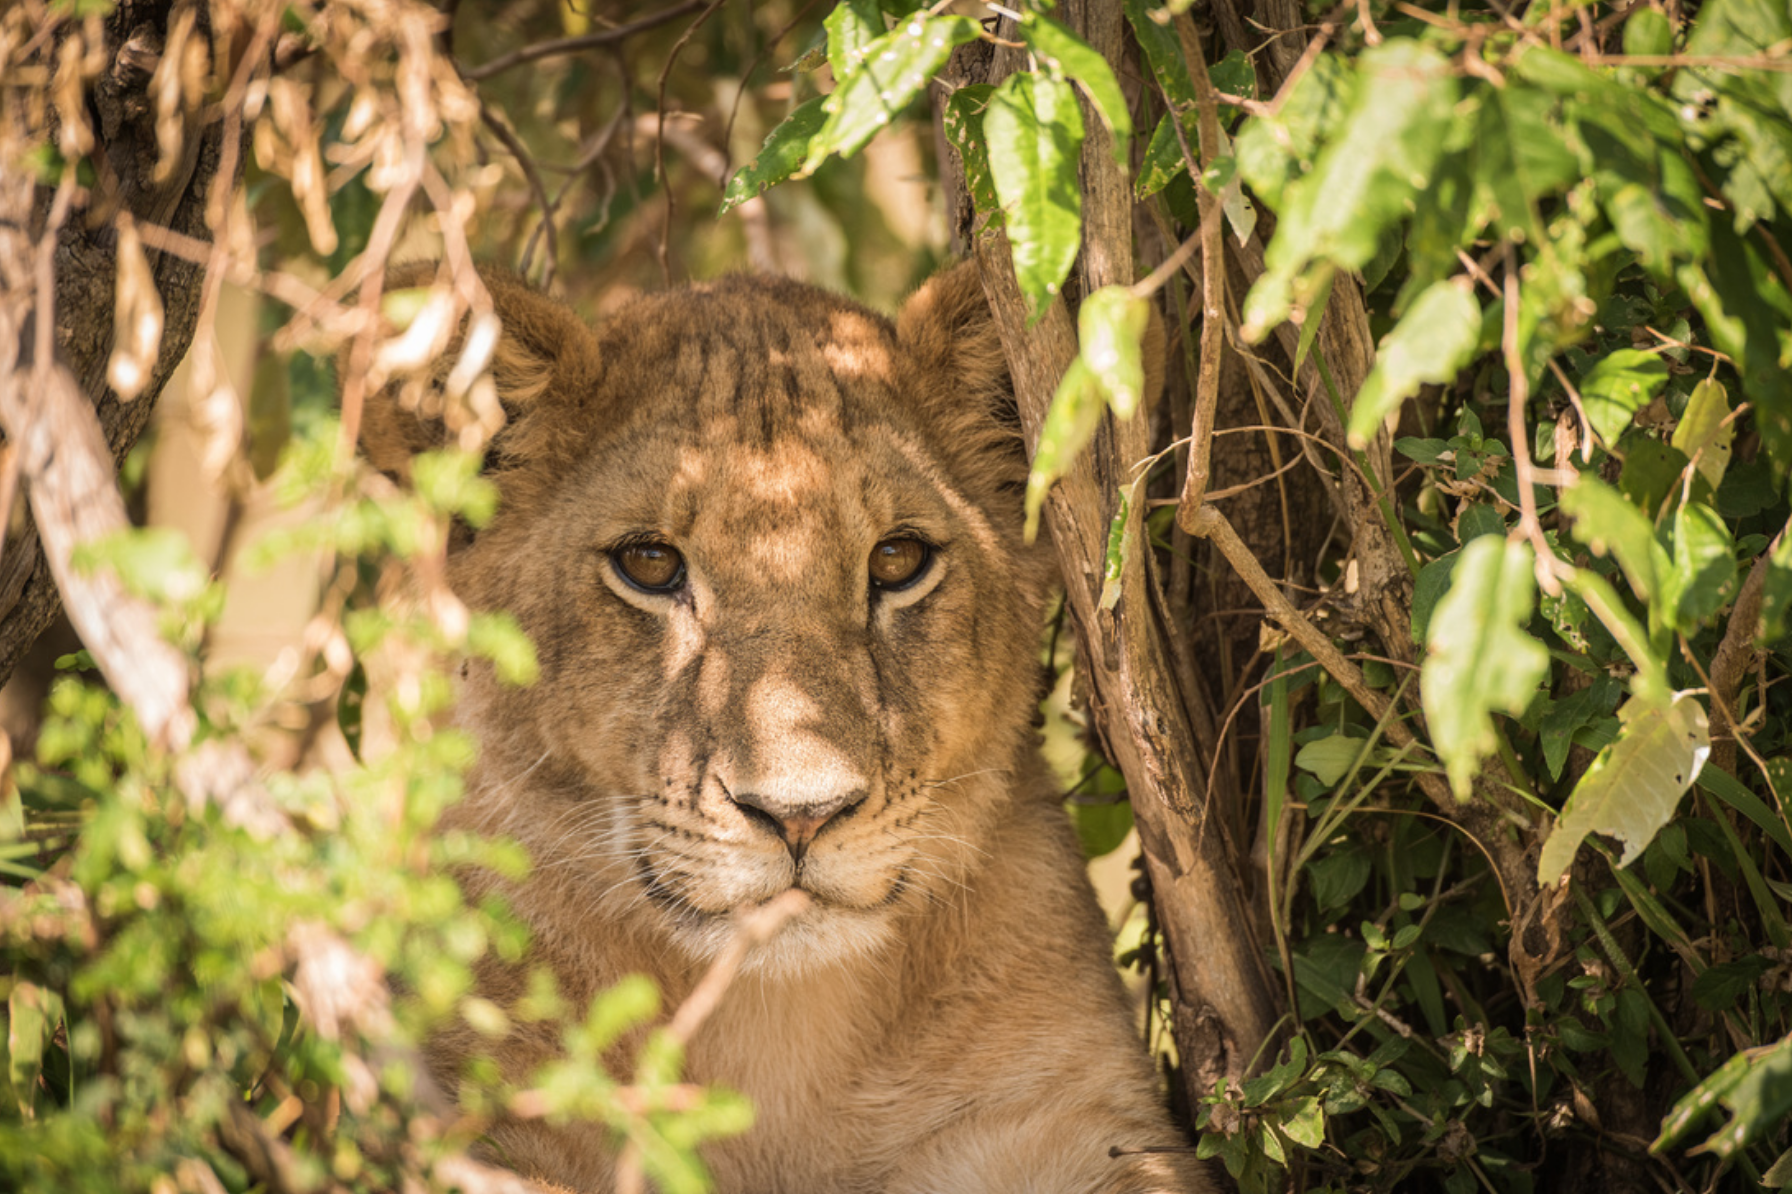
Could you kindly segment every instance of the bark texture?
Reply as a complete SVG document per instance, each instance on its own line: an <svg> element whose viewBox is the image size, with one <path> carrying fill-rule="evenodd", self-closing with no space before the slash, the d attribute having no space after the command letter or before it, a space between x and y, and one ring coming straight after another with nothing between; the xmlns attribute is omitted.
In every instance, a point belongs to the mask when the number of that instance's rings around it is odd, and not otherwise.
<svg viewBox="0 0 1792 1194"><path fill-rule="evenodd" d="M178 152L165 155L157 139L157 102L151 90L177 8L192 9L196 36L209 47L212 31L207 8L168 0L120 0L108 16L85 22L65 20L41 52L46 76L54 71L71 39L101 33L103 72L79 91L94 143L86 157L94 172L90 189L33 184L29 174L8 161L0 194L0 280L7 295L0 334L6 337L4 369L23 404L12 415L27 420L49 415L52 408L74 417L58 399L81 395L100 437L93 441L68 429L50 448L69 455L82 443L101 445L114 474L147 425L157 398L191 342L202 303L203 265L149 248L146 253L165 314L160 351L146 386L134 399L122 402L105 381L113 346L119 217L125 212L141 226L167 228L200 242L211 240L209 209L222 210L211 191L222 172L226 191L238 183L243 159L243 121L183 109L162 116L184 128ZM44 547L34 511L13 518L0 559L0 684L58 613L62 601ZM33 84L21 78L5 100L9 158L21 147L56 142L70 116L54 105L34 109L24 94ZM14 417L4 416L9 434L8 482L30 463ZM39 370L39 320L52 311L54 360Z"/></svg>

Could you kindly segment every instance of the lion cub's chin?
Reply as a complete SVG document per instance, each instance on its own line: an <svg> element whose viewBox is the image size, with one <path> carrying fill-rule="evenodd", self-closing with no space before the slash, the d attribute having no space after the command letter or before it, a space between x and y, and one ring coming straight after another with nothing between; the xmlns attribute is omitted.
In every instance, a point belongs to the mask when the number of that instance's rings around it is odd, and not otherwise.
<svg viewBox="0 0 1792 1194"><path fill-rule="evenodd" d="M892 943L896 930L896 912L891 907L853 908L812 898L809 904L773 935L747 952L741 970L773 976L794 976L880 954ZM734 942L740 930L739 915L694 913L687 911L669 914L664 921L673 944L699 962L713 962Z"/></svg>

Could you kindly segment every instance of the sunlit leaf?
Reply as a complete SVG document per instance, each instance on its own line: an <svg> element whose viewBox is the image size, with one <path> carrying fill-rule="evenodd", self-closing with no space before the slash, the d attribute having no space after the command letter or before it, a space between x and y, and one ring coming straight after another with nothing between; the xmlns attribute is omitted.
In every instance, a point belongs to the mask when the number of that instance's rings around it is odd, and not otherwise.
<svg viewBox="0 0 1792 1194"><path fill-rule="evenodd" d="M1425 383L1444 383L1452 380L1474 355L1480 337L1481 311L1468 287L1441 281L1424 290L1379 345L1375 365L1360 388L1352 407L1348 432L1351 445L1361 449L1376 432L1383 420Z"/></svg>
<svg viewBox="0 0 1792 1194"><path fill-rule="evenodd" d="M759 154L752 163L735 172L725 190L720 215L734 207L792 176L805 160L814 137L828 119L823 107L826 97L817 96L799 106L768 135Z"/></svg>
<svg viewBox="0 0 1792 1194"><path fill-rule="evenodd" d="M1468 797L1480 760L1495 750L1497 743L1493 712L1520 713L1529 704L1549 666L1548 651L1524 630L1536 602L1532 551L1527 543L1509 543L1496 536L1482 536L1462 548L1449 589L1431 618L1428 651L1421 675L1424 708L1437 753L1446 766L1457 798Z"/></svg>
<svg viewBox="0 0 1792 1194"><path fill-rule="evenodd" d="M1768 559L1768 569L1764 583L1761 622L1761 639L1763 643L1774 643L1786 633L1788 609L1792 609L1792 536L1786 536L1773 546Z"/></svg>
<svg viewBox="0 0 1792 1194"><path fill-rule="evenodd" d="M1147 198L1161 190L1173 179L1187 170L1187 162L1174 120L1171 116L1166 115L1160 119L1142 159L1136 184L1136 192L1139 199Z"/></svg>
<svg viewBox="0 0 1792 1194"><path fill-rule="evenodd" d="M1666 552L1655 538L1654 529L1647 517L1613 488L1583 475L1562 495L1561 508L1575 520L1574 536L1600 554L1614 554L1634 591L1645 601L1661 593L1671 564Z"/></svg>
<svg viewBox="0 0 1792 1194"><path fill-rule="evenodd" d="M823 21L827 36L827 60L833 71L837 86L859 72L868 47L886 32L886 25L877 0L841 0Z"/></svg>
<svg viewBox="0 0 1792 1194"><path fill-rule="evenodd" d="M1792 1108L1792 1036L1763 1047L1743 1049L1681 1098L1663 1121L1659 1136L1650 1149L1658 1152L1676 1146L1720 1104L1732 1114L1722 1127L1689 1152L1709 1152L1725 1159L1783 1125Z"/></svg>
<svg viewBox="0 0 1792 1194"><path fill-rule="evenodd" d="M1620 867L1630 864L1672 815L1682 795L1695 780L1710 751L1707 713L1698 698L1682 691L1665 703L1634 697L1618 710L1622 728L1618 739L1601 752L1568 799L1539 856L1538 875L1541 886L1552 886L1568 869L1582 841L1591 832L1624 839Z"/></svg>
<svg viewBox="0 0 1792 1194"><path fill-rule="evenodd" d="M1695 461L1697 469L1715 491L1720 486L1731 458L1735 426L1726 421L1731 411L1725 386L1714 379L1708 378L1694 387L1671 441L1673 445Z"/></svg>
<svg viewBox="0 0 1792 1194"><path fill-rule="evenodd" d="M969 18L953 16L914 17L869 42L846 51L854 66L822 103L828 119L810 140L808 152L794 176L803 178L813 173L830 154L849 157L894 119L923 89L957 46L978 37L981 26ZM835 55L830 41L830 61Z"/></svg>
<svg viewBox="0 0 1792 1194"><path fill-rule="evenodd" d="M1102 585L1098 601L1098 608L1111 611L1117 606L1121 595L1123 578L1132 557L1133 540L1130 530L1133 516L1132 493L1128 486L1119 489L1119 504L1110 522L1104 558ZM1035 509L1029 509L1029 535L1033 530Z"/></svg>
<svg viewBox="0 0 1792 1194"><path fill-rule="evenodd" d="M1286 319L1295 306L1307 304L1323 270L1328 266L1357 270L1375 255L1383 228L1404 217L1410 197L1427 186L1450 123L1459 83L1449 60L1429 44L1401 39L1366 49L1359 58L1360 82L1351 111L1338 135L1322 150L1311 173L1290 182L1284 191L1277 232L1266 250L1266 271L1252 288L1245 302L1243 335L1254 343Z"/></svg>
<svg viewBox="0 0 1792 1194"><path fill-rule="evenodd" d="M990 168L984 124L984 115L995 88L987 83L963 86L953 93L942 110L941 121L944 133L959 155L965 175L965 184L977 212L988 219L993 226L1001 226L1002 216Z"/></svg>
<svg viewBox="0 0 1792 1194"><path fill-rule="evenodd" d="M1661 390L1668 377L1667 367L1658 354L1629 349L1619 349L1602 358L1580 379L1579 388L1583 406L1595 432L1606 445L1612 445L1630 424L1635 414Z"/></svg>
<svg viewBox="0 0 1792 1194"><path fill-rule="evenodd" d="M991 172L1008 230L1017 280L1035 321L1042 314L1066 277L1080 247L1082 202L1076 167L1085 129L1071 85L1024 72L1011 75L993 94L984 118Z"/></svg>
<svg viewBox="0 0 1792 1194"><path fill-rule="evenodd" d="M1196 102L1196 94L1187 63L1183 56L1180 41L1173 27L1153 19L1152 12L1156 6L1149 0L1125 0L1124 10L1135 36L1155 79L1172 109L1182 113L1190 112Z"/></svg>
<svg viewBox="0 0 1792 1194"><path fill-rule="evenodd" d="M1067 471L1070 463L1092 437L1105 405L1100 387L1086 363L1078 356L1067 370L1055 393L1040 432L1028 478L1025 500L1026 522L1025 533L1029 542L1036 536L1040 509L1052 484Z"/></svg>
<svg viewBox="0 0 1792 1194"><path fill-rule="evenodd" d="M1034 14L1022 27L1022 35L1042 65L1062 76L1073 79L1083 87L1103 122L1113 135L1115 156L1123 163L1128 159L1132 124L1126 100L1107 61L1061 23L1041 14Z"/></svg>
<svg viewBox="0 0 1792 1194"><path fill-rule="evenodd" d="M1706 504L1689 502L1675 510L1672 563L1661 601L1680 632L1690 635L1733 596L1737 572L1732 538L1721 518Z"/></svg>
<svg viewBox="0 0 1792 1194"><path fill-rule="evenodd" d="M1149 323L1150 303L1123 286L1106 286L1085 298L1078 311L1080 353L1117 417L1130 418L1139 408L1145 383L1141 347Z"/></svg>

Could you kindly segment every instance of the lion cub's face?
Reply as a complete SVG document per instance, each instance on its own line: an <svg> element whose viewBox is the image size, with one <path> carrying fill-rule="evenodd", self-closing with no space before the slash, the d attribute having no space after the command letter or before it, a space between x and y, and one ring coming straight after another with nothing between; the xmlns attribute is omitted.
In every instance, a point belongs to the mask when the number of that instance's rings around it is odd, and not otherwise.
<svg viewBox="0 0 1792 1194"><path fill-rule="evenodd" d="M644 919L699 956L725 941L730 914L800 886L815 902L783 952L806 961L875 948L905 906L954 897L976 863L979 836L1027 730L1034 685L1040 568L1018 542L1019 445L994 412L1005 382L974 274L960 269L917 295L897 328L859 308L795 284L742 279L637 301L596 337L537 295L494 285L508 343L496 377L513 419L492 453L504 500L498 519L453 558L453 584L473 605L511 609L536 642L543 672L536 686L509 691L475 672L463 708L485 743L484 785L498 825L532 848L538 875L599 916Z"/></svg>

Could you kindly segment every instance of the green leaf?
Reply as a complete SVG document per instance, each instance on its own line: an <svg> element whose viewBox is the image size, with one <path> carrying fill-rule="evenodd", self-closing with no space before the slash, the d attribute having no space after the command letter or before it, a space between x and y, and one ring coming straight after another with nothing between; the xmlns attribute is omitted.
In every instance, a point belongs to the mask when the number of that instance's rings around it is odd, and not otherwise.
<svg viewBox="0 0 1792 1194"><path fill-rule="evenodd" d="M1523 629L1531 617L1535 599L1534 558L1530 546L1486 535L1462 547L1452 583L1431 620L1428 653L1421 672L1423 705L1438 755L1446 765L1457 798L1468 797L1480 759L1493 752L1497 742L1492 713L1499 710L1516 716L1529 704L1548 668L1548 651Z"/></svg>
<svg viewBox="0 0 1792 1194"><path fill-rule="evenodd" d="M1689 1153L1708 1152L1725 1159L1779 1128L1792 1110L1792 1036L1767 1046L1742 1050L1681 1098L1663 1122L1659 1137L1650 1147L1653 1153L1673 1147L1720 1103L1732 1113L1727 1123Z"/></svg>
<svg viewBox="0 0 1792 1194"><path fill-rule="evenodd" d="M871 44L886 32L886 25L877 0L842 0L823 21L827 36L827 60L832 69L837 85L843 83L859 71L866 53Z"/></svg>
<svg viewBox="0 0 1792 1194"><path fill-rule="evenodd" d="M1413 642L1421 644L1425 642L1430 622L1437 604L1450 588L1451 580L1460 552L1452 551L1424 565L1416 577L1412 602L1412 630Z"/></svg>
<svg viewBox="0 0 1792 1194"><path fill-rule="evenodd" d="M981 26L969 18L953 16L914 17L867 43L854 42L841 52L848 72L841 78L842 64L834 63L838 86L822 102L828 119L810 140L808 150L795 176L808 177L833 153L845 158L855 153L924 89L929 79L944 65L954 47L979 37ZM852 20L853 37L863 25L856 16ZM830 62L836 57L830 36ZM837 16L850 7L843 5L833 14Z"/></svg>
<svg viewBox="0 0 1792 1194"><path fill-rule="evenodd" d="M1159 121L1142 159L1136 186L1137 198L1147 198L1161 190L1179 175L1187 171L1188 165L1175 123L1170 115L1165 115Z"/></svg>
<svg viewBox="0 0 1792 1194"><path fill-rule="evenodd" d="M1324 1115L1318 1096L1309 1096L1296 1101L1280 1122L1280 1128L1292 1141L1310 1149L1318 1149L1323 1144L1325 1129Z"/></svg>
<svg viewBox="0 0 1792 1194"><path fill-rule="evenodd" d="M1671 440L1672 446L1686 454L1715 491L1721 484L1731 458L1735 427L1726 420L1731 412L1726 387L1711 377L1695 385Z"/></svg>
<svg viewBox="0 0 1792 1194"><path fill-rule="evenodd" d="M1021 28L1022 36L1040 62L1056 75L1074 80L1081 84L1104 123L1113 135L1116 158L1123 164L1128 160L1130 138L1133 131L1127 103L1110 66L1105 59L1066 27L1049 17L1035 13Z"/></svg>
<svg viewBox="0 0 1792 1194"><path fill-rule="evenodd" d="M1623 47L1625 55L1644 56L1664 56L1672 52L1674 35L1673 27L1666 15L1657 9L1645 7L1633 11L1625 21L1623 33Z"/></svg>
<svg viewBox="0 0 1792 1194"><path fill-rule="evenodd" d="M1357 76L1340 57L1322 54L1299 80L1276 116L1255 118L1247 122L1240 131L1235 148L1241 174L1260 198L1273 208L1282 208L1290 185L1313 169L1323 134L1337 126L1355 100L1359 84ZM1144 7L1140 0L1128 0L1129 16L1135 4ZM1140 44L1150 50L1144 33L1140 32Z"/></svg>
<svg viewBox="0 0 1792 1194"><path fill-rule="evenodd" d="M1356 761L1366 744L1366 739L1338 734L1334 734L1304 744L1295 757L1296 765L1312 773L1327 787L1335 786Z"/></svg>
<svg viewBox="0 0 1792 1194"><path fill-rule="evenodd" d="M21 1116L27 1120L35 1117L34 1105L42 1066L45 1041L60 1027L64 1016L63 1000L57 992L22 980L13 985L8 1001L7 1049L9 1070L8 1075Z"/></svg>
<svg viewBox="0 0 1792 1194"><path fill-rule="evenodd" d="M1550 887L1566 872L1586 834L1595 832L1624 839L1625 845L1618 865L1628 866L1672 815L1679 800L1698 775L1710 750L1706 712L1696 697L1682 691L1663 704L1634 697L1618 711L1623 727L1617 740L1601 752L1568 799L1538 858L1539 885Z"/></svg>
<svg viewBox="0 0 1792 1194"><path fill-rule="evenodd" d="M1073 823L1085 858L1092 859L1109 854L1123 843L1133 828L1134 818L1132 807L1128 801L1121 799L1108 803L1083 803L1072 800L1069 804Z"/></svg>
<svg viewBox="0 0 1792 1194"><path fill-rule="evenodd" d="M1468 286L1439 281L1424 290L1379 345L1375 366L1366 377L1352 405L1348 434L1351 447L1361 450L1388 415L1426 383L1450 382L1475 354L1481 332L1481 311Z"/></svg>
<svg viewBox="0 0 1792 1194"><path fill-rule="evenodd" d="M1241 1085L1240 1091L1244 1105L1248 1107L1260 1106L1281 1093L1299 1079L1306 1069L1307 1049L1303 1038L1295 1036L1288 1042L1289 1057L1258 1077L1246 1079Z"/></svg>
<svg viewBox="0 0 1792 1194"><path fill-rule="evenodd" d="M1763 599L1761 619L1761 639L1763 643L1773 643L1785 635L1787 610L1792 607L1792 535L1788 535L1775 544L1768 558L1768 568L1763 589Z"/></svg>
<svg viewBox="0 0 1792 1194"><path fill-rule="evenodd" d="M1590 424L1606 446L1615 444L1638 410L1647 405L1666 383L1669 372L1658 354L1622 348L1602 358L1580 379L1580 393Z"/></svg>
<svg viewBox="0 0 1792 1194"><path fill-rule="evenodd" d="M1076 170L1085 128L1070 85L1024 72L1011 75L992 95L984 120L994 185L1004 213L1017 279L1034 321L1041 316L1066 277L1080 247L1082 199Z"/></svg>
<svg viewBox="0 0 1792 1194"><path fill-rule="evenodd" d="M1792 296L1752 243L1739 237L1725 219L1711 224L1711 257L1702 265L1688 265L1678 270L1677 279L1703 317L1714 346L1732 358L1741 381L1741 397L1755 405L1755 419L1773 459L1783 462L1792 458L1792 371L1784 367L1784 330L1792 324Z"/></svg>
<svg viewBox="0 0 1792 1194"><path fill-rule="evenodd" d="M825 97L817 96L800 105L768 135L759 154L752 163L735 172L726 187L719 215L760 194L795 174L807 156L813 138L826 122L827 114L823 108Z"/></svg>
<svg viewBox="0 0 1792 1194"><path fill-rule="evenodd" d="M1101 389L1084 359L1079 355L1067 370L1053 398L1040 432L1028 478L1025 499L1026 522L1025 535L1029 543L1037 534L1039 512L1050 486L1067 471L1070 463L1092 437L1101 417L1104 404Z"/></svg>
<svg viewBox="0 0 1792 1194"><path fill-rule="evenodd" d="M1137 411L1142 401L1144 377L1141 347L1149 324L1150 306L1147 300L1134 294L1130 287L1110 285L1097 290L1083 301L1078 316L1080 354L1117 417L1129 420Z"/></svg>
<svg viewBox="0 0 1792 1194"><path fill-rule="evenodd" d="M1694 979L1690 989L1694 1001L1708 1012L1719 1013L1729 1010L1767 972L1773 968L1773 963L1763 955L1755 954L1728 962L1715 964Z"/></svg>
<svg viewBox="0 0 1792 1194"><path fill-rule="evenodd" d="M1133 541L1129 532L1134 512L1129 487L1119 487L1119 504L1111 520L1104 558L1103 579L1098 604L1099 609L1112 611L1120 599L1122 581L1131 558ZM1036 533L1036 509L1029 509L1028 535Z"/></svg>
<svg viewBox="0 0 1792 1194"><path fill-rule="evenodd" d="M1002 218L990 167L983 119L995 87L986 83L963 86L953 93L943 109L941 120L944 133L959 155L965 174L966 186L978 214L987 217L993 227L1001 226Z"/></svg>
<svg viewBox="0 0 1792 1194"><path fill-rule="evenodd" d="M1738 229L1792 208L1792 86L1783 74L1753 69L1713 70L1682 71L1674 80L1673 94L1680 104L1679 114L1695 147L1712 152L1727 169L1720 179L1724 194L1735 204ZM1686 54L1719 58L1754 58L1779 52L1775 47L1792 37L1792 11L1772 0L1715 0L1700 7L1685 47Z"/></svg>
<svg viewBox="0 0 1792 1194"><path fill-rule="evenodd" d="M1344 907L1362 891L1371 876L1374 864L1361 849L1349 846L1314 861L1304 869L1316 904L1321 913Z"/></svg>
<svg viewBox="0 0 1792 1194"><path fill-rule="evenodd" d="M1234 50L1209 68L1210 81L1218 92L1247 99L1252 98L1256 91L1256 77L1254 65L1249 56L1241 50Z"/></svg>
<svg viewBox="0 0 1792 1194"><path fill-rule="evenodd" d="M1616 490L1583 474L1561 497L1561 508L1575 520L1574 535L1599 555L1614 554L1637 596L1646 602L1663 591L1671 566L1666 552L1656 539L1651 521Z"/></svg>
<svg viewBox="0 0 1792 1194"><path fill-rule="evenodd" d="M1266 270L1245 300L1243 335L1257 343L1297 307L1309 303L1326 268L1359 269L1375 255L1383 229L1404 217L1410 200L1428 185L1451 121L1459 85L1449 60L1430 44L1394 38L1364 51L1357 62L1361 81L1343 129L1320 154L1312 172L1286 185L1276 233L1266 251ZM1241 167L1247 157L1240 146Z"/></svg>
<svg viewBox="0 0 1792 1194"><path fill-rule="evenodd" d="M1667 576L1662 601L1679 631L1690 636L1733 596L1737 573L1733 543L1726 525L1715 511L1700 502L1680 506L1675 513L1672 569Z"/></svg>
<svg viewBox="0 0 1792 1194"><path fill-rule="evenodd" d="M198 559L186 534L172 527L133 527L114 532L104 538L76 545L70 561L78 571L90 571L108 567L127 590L154 601L179 604L193 601L203 593L209 582L208 571Z"/></svg>
<svg viewBox="0 0 1792 1194"><path fill-rule="evenodd" d="M1182 51L1179 37L1171 26L1153 19L1151 14L1156 5L1150 0L1125 0L1124 10L1141 50L1171 110L1177 113L1189 113L1197 102L1196 92Z"/></svg>

